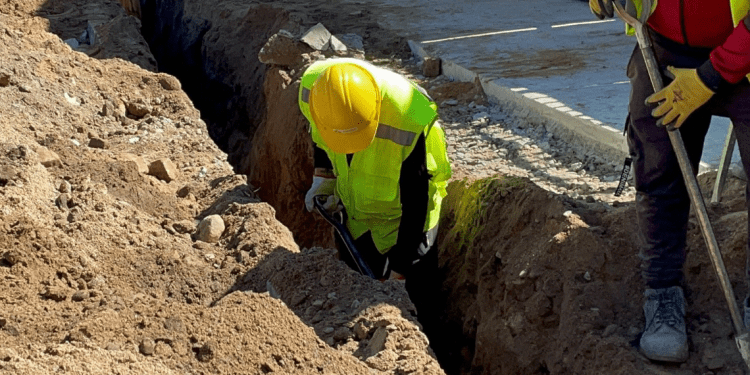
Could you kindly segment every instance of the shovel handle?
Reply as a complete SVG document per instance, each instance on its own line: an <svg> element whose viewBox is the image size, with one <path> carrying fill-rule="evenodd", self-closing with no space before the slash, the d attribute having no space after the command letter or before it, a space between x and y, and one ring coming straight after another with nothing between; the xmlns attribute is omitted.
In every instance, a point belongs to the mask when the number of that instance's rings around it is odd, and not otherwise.
<svg viewBox="0 0 750 375"><path fill-rule="evenodd" d="M322 217L333 226L342 239L349 253L354 260L357 267L360 273L376 280L376 277L354 245L354 241L348 229L345 225L343 215L342 215L341 220L337 220L325 209L323 205L327 196L323 195L318 195L313 198L315 208Z"/></svg>

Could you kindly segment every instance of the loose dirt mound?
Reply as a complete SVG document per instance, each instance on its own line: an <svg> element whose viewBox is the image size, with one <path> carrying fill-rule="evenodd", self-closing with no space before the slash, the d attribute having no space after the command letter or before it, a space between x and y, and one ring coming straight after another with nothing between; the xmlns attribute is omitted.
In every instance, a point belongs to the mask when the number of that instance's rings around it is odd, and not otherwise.
<svg viewBox="0 0 750 375"><path fill-rule="evenodd" d="M552 194L522 178L484 179L473 183L455 182L449 188L447 226L441 245L441 264L447 275L444 284L451 302L446 311L447 335L454 343L452 363L446 372L496 374L507 373L600 374L704 373L710 370L741 375L745 366L735 346L731 321L697 224L692 218L690 225L686 288L688 333L690 337L690 360L682 366L662 366L648 362L634 347L643 324L642 294L633 203L615 208L601 203L587 203ZM743 281L747 216L742 198L743 182L732 180L722 203L710 206L710 214L731 280ZM705 175L701 178L705 192L712 186L713 176ZM745 295L746 287L738 282L734 289L739 296Z"/></svg>
<svg viewBox="0 0 750 375"><path fill-rule="evenodd" d="M632 203L585 202L546 191L526 179L506 176L470 182L453 181L446 201L440 243L446 307L444 336L427 338L421 333L411 304L400 281L377 282L358 275L335 259L335 251L312 246L330 243L329 227L301 209L311 172L310 140L296 102L299 74L313 56L298 55L294 66L262 65L257 58L260 47L281 28L297 33L321 21L335 33L357 32L380 57L403 54L404 41L378 28L376 9L365 9L357 2L314 4L298 1L143 2L137 11L130 1L128 9L144 21L129 17L116 1L33 1L0 2L0 229L0 370L4 373L228 373L443 374L428 345L439 347L445 369L452 374L742 373L743 365L734 345L730 321L696 224L691 221L687 270L688 328L691 340L691 360L680 367L651 364L632 347L644 322ZM741 182L732 180L723 202L709 208L732 280L742 280L747 222ZM431 88L438 100L485 102L474 84L442 83ZM71 49L62 39L79 38L92 20L100 42ZM182 64L189 80L155 72ZM207 106L205 124L183 89ZM152 45L153 55L136 29L140 26ZM223 224L206 229L200 220L216 220ZM398 57L376 61L399 68ZM735 292L743 296L747 288L738 281ZM712 175L703 175L703 187L711 186ZM233 166L251 179L234 173Z"/></svg>
<svg viewBox="0 0 750 375"><path fill-rule="evenodd" d="M0 363L1 373L36 374L63 372L152 374L163 373L308 373L345 374L442 373L417 326L401 283L382 284L351 273L328 252L314 262L318 269L300 268L308 262L274 263L278 253L301 255L290 231L275 219L276 210L259 200L244 176L234 174L225 154L208 138L208 129L175 77L145 70L131 62L92 53L88 48L75 53L60 37L46 30L86 29L85 18L93 14L110 14L100 29L133 41L128 45L146 46L137 29L138 21L127 17L116 2L19 2L0 3L0 174ZM279 279L302 269L311 277L335 277L328 286L308 285L310 302L325 319L304 315L265 293L274 284L285 296L297 289ZM224 228L217 231L218 241L205 234L200 219L218 214ZM338 282L344 273L351 290L361 289L363 293L346 297ZM328 298L323 306L315 303L319 295ZM316 332L307 325L327 324ZM321 339L337 338L330 346ZM298 282L310 282L301 275Z"/></svg>

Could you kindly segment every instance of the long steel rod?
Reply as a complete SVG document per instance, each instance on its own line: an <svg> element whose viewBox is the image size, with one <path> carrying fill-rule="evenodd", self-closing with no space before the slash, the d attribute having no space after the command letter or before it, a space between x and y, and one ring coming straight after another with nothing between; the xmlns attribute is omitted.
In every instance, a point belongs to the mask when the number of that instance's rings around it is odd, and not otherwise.
<svg viewBox="0 0 750 375"><path fill-rule="evenodd" d="M725 143L718 169L716 179L713 190L711 200L712 203L716 203L720 201L722 192L723 192L726 180L731 163L734 149L736 142L736 136L733 130L734 126L730 121L727 135L725 139Z"/></svg>

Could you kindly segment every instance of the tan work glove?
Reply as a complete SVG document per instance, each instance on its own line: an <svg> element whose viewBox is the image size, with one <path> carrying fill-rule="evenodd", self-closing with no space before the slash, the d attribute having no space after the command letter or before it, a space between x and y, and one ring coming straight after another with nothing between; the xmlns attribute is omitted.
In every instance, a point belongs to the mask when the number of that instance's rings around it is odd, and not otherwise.
<svg viewBox="0 0 750 375"><path fill-rule="evenodd" d="M614 15L614 8L612 0L589 0L590 9L594 15L601 20L606 17L611 19Z"/></svg>
<svg viewBox="0 0 750 375"><path fill-rule="evenodd" d="M666 87L650 96L646 100L646 104L659 104L652 112L652 116L659 118L656 125L672 125L676 128L679 128L689 116L697 109L704 105L715 94L699 77L696 69L690 69L676 68L668 66L668 72L673 76L674 80Z"/></svg>

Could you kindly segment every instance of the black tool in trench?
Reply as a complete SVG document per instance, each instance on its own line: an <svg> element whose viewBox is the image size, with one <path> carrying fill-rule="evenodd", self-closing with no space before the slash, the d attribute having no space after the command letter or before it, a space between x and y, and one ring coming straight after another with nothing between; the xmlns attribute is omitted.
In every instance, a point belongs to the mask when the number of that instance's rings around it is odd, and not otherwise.
<svg viewBox="0 0 750 375"><path fill-rule="evenodd" d="M680 132L671 127L667 127L669 138L678 160L685 184L697 216L710 257L729 308L735 331L735 340L739 351L746 365L750 368L750 334L744 326L743 320L717 243L698 184L693 172ZM643 56L654 91L659 92L664 86L661 74L652 47L651 42L646 33L644 24L646 19L638 20L626 12L619 3L619 0L614 0L613 4L616 12L621 19L635 29L637 41ZM651 9L651 0L644 0L642 9ZM647 12L643 12L647 17Z"/></svg>
<svg viewBox="0 0 750 375"><path fill-rule="evenodd" d="M345 224L346 222L346 214L344 209L332 214L325 209L324 205L328 196L324 195L318 195L313 198L314 205L319 214L328 222L331 224L341 237L349 253L354 260L360 273L371 278L376 279L374 274L364 260L356 248L351 234Z"/></svg>

